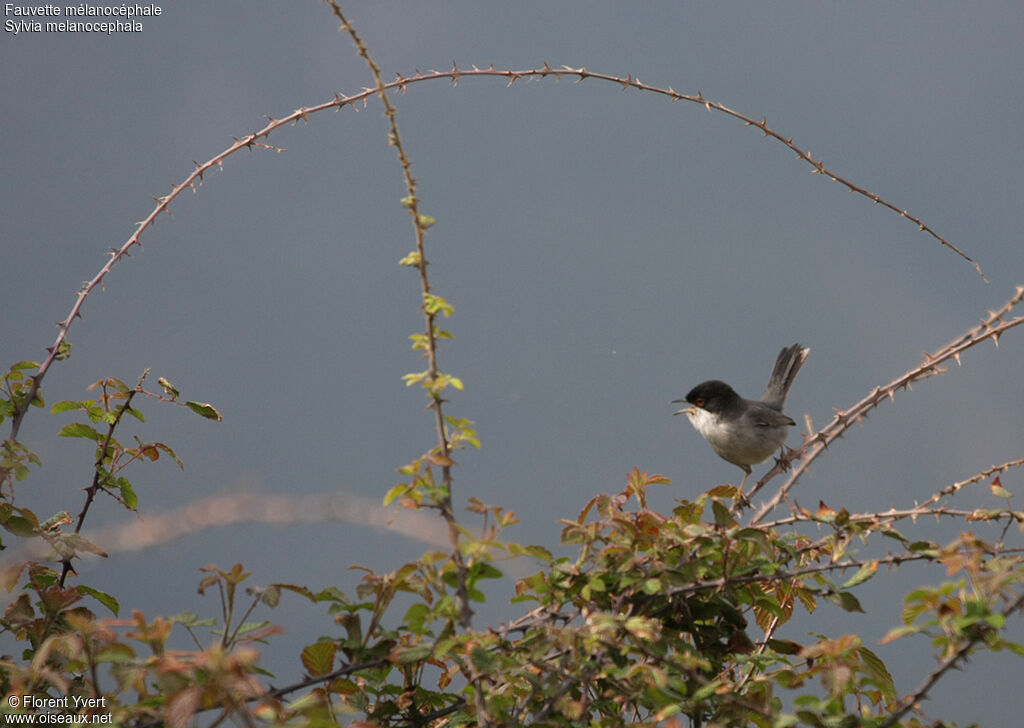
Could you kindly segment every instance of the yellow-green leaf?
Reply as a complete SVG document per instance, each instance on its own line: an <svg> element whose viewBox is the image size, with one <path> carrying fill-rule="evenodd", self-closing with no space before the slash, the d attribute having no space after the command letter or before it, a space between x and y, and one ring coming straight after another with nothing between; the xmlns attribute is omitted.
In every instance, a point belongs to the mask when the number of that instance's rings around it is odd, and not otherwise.
<svg viewBox="0 0 1024 728"><path fill-rule="evenodd" d="M301 658L303 665L312 676L324 675L332 671L337 647L333 641L323 641L306 646L301 653Z"/></svg>
<svg viewBox="0 0 1024 728"><path fill-rule="evenodd" d="M386 506L391 504L396 499L406 494L410 490L411 486L407 484L399 484L388 490L384 497L383 504Z"/></svg>
<svg viewBox="0 0 1024 728"><path fill-rule="evenodd" d="M398 262L400 265L414 267L419 266L422 257L418 251L412 251Z"/></svg>
<svg viewBox="0 0 1024 728"><path fill-rule="evenodd" d="M204 403L189 401L185 403L191 410L204 417L216 421L222 421L222 416L214 406L208 403Z"/></svg>

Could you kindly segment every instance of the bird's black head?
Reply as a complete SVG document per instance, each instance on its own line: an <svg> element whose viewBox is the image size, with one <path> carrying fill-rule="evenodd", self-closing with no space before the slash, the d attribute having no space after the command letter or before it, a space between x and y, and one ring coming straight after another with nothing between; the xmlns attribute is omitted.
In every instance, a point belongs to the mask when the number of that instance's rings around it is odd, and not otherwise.
<svg viewBox="0 0 1024 728"><path fill-rule="evenodd" d="M685 400L691 404L714 414L720 414L734 407L742 398L727 384L719 380L708 380L697 385L686 395Z"/></svg>

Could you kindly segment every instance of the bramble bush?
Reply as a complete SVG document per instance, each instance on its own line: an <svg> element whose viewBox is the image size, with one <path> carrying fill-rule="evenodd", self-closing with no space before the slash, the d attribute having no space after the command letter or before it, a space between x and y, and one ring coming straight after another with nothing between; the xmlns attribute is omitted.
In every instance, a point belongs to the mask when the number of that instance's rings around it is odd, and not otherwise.
<svg viewBox="0 0 1024 728"><path fill-rule="evenodd" d="M648 490L669 485L665 477L634 469L621 492L596 496L563 524L562 541L575 555L556 557L544 546L511 543L503 533L517 518L503 508L466 498L466 519L456 514L455 451L481 447L472 421L446 414L446 394L463 383L439 366L439 345L452 334L442 326L455 310L430 284L425 237L434 220L423 212L388 92L418 83L469 76L594 78L695 103L743 121L791 148L816 171L913 220L938 241L973 262L918 219L840 177L769 126L707 99L579 69L453 69L383 81L377 64L336 3L328 3L373 73L376 86L274 119L197 168L165 197L79 294L44 362L17 361L2 375L0 422L11 426L0 457L0 523L6 536L45 542L53 555L12 565L3 575L11 598L0 620L0 630L21 646L21 654L0 658L5 713L30 712L47 698L70 697L79 714L110 714L116 724L137 726L215 724L229 718L245 724L400 726L606 726L629 725L758 726L949 726L925 716L921 703L939 680L979 650L1024 652L1005 628L1024 608L1022 548L1005 542L1024 522L1001 478L1024 461L1010 460L946 487L915 505L868 513L790 505L788 516L777 510L811 462L867 412L983 341L995 340L1024 321L1012 312L1024 297L1022 286L1004 305L912 369L844 410L780 461L753 488L757 493L780 475L787 478L757 511L732 485L718 486L661 514L648 507ZM399 263L416 273L425 327L410 338L427 367L404 377L407 385L422 387L433 415L437 444L399 469L401 481L385 495L385 502L438 513L451 542L385 574L366 569L354 593L283 583L248 588L245 567L205 567L199 590L218 596L220 617L123 615L119 597L82 584L72 565L79 554L104 552L80 533L96 497L111 497L132 512L140 502L130 477L145 462L177 457L169 445L123 434L132 422L145 423L141 402L180 407L207 419L221 419L215 405L184 398L164 377L150 391L145 371L133 387L112 376L93 384L93 398L50 405L54 417L76 416L59 434L96 443L91 478L78 514L40 515L16 504L16 484L29 481L43 462L18 439L19 427L32 409L45 410L41 384L52 367L72 354L67 334L89 295L173 199L234 152L270 145L273 131L323 110L380 98L407 188L414 247ZM821 635L802 643L777 637L779 628L825 606L861 612L859 587L881 571L892 574L911 561L942 565L947 580L906 593L901 625L891 629L884 642L926 635L937 664L910 692L900 692L882 659L855 634ZM256 645L271 644L277 630L262 615L286 596L324 605L329 633L300 652L305 673L291 684L271 688ZM501 625L474 626L473 610L509 558L525 558L540 568L517 582L511 599L522 615ZM962 532L948 544L919 536L915 521L925 515L962 523ZM953 503L976 484L1007 500L1004 509L977 509ZM176 629L195 641L193 651L170 648ZM864 556L878 542L886 545L884 556Z"/></svg>

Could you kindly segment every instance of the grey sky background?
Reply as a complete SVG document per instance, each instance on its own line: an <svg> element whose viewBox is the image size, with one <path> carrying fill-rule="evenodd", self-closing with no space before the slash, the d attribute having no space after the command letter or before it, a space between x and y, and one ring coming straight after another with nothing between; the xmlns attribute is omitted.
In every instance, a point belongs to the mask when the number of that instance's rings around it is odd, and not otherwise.
<svg viewBox="0 0 1024 728"><path fill-rule="evenodd" d="M433 284L457 309L440 365L466 382L447 411L477 421L484 449L458 455L456 501L472 496L513 509L522 519L509 539L556 545L560 518L572 518L595 493L618 491L632 466L667 475L674 483L651 494L659 510L741 474L716 456L669 404L702 379L721 377L746 396L760 395L778 349L799 340L813 350L790 395L788 413L819 425L998 308L1024 280L1020 122L1024 109L1024 8L1018 3L579 3L373 2L345 7L387 77L459 64L519 69L566 64L695 93L760 118L847 178L916 215L980 262L990 281L904 219L816 174L789 150L721 114L592 80L426 82L393 97L425 212L439 220L427 238ZM73 357L52 370L43 386L47 402L86 397L85 386L106 375L133 382L146 366L175 383L184 396L217 404L226 417L220 425L150 402L140 437L169 443L187 463L184 473L165 461L133 471L143 518L210 496L237 493L294 497L341 493L371 507L399 479L395 471L435 442L421 392L404 387L400 375L423 368L406 337L421 328L415 274L396 264L414 245L400 175L377 101L362 110L323 113L270 139L288 151L236 154L143 236L144 249L114 269L72 330ZM215 3L169 3L137 35L5 33L1 39L0 364L43 358L79 287L190 168L277 116L373 85L367 70L325 5L225 0ZM880 409L823 458L793 494L802 505L864 510L911 505L949 483L1020 455L1024 440L1023 335L1016 331ZM217 613L215 602L195 595L199 566L245 562L255 585L277 581L353 588L352 562L390 571L427 546L392 530L336 522L277 527L244 523L202 530L167 544L84 562L82 579L148 614ZM898 622L902 596L911 584L943 582L942 571L910 568L871 581L862 597L869 614L852 616L826 605L787 634L859 632L882 655L907 693L932 666L923 639L881 648L873 642ZM32 412L21 433L45 463L18 491L18 502L41 513L79 509L93 451L85 441L58 441L54 434L72 417ZM941 682L927 711L950 720L1009 726L1022 709L1020 660L986 655ZM289 628L269 649L269 667L283 679L298 675L300 645L335 630L329 617L294 600L262 616ZM496 585L479 612L479 625L517 615L508 583ZM134 518L107 498L91 512L93 528L132 522ZM983 486L961 494L962 508L997 504ZM921 523L921 538L950 539L956 529ZM1002 478L1010 492L1024 491L1019 470Z"/></svg>

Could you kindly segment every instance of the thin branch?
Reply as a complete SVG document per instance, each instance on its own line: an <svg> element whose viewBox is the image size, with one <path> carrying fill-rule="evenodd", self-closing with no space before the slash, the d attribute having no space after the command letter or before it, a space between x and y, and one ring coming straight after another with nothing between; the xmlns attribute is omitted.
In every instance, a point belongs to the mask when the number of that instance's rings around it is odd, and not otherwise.
<svg viewBox="0 0 1024 728"><path fill-rule="evenodd" d="M92 279L83 283L66 318L58 323L58 334L39 370L32 378L32 383L27 395L12 418L11 439L16 441L22 420L67 337L72 324L80 315L85 300L103 281L116 263L129 256L132 246L141 246L140 237L183 191L190 189L197 192L205 173L214 167L221 169L226 158L244 149L265 149L281 153L286 150L263 141L282 126L308 122L310 115L330 109L338 111L347 106L353 106L385 91L398 90L405 92L409 85L426 81L447 80L455 86L462 77L496 77L508 80L508 87L521 79L572 76L580 81L589 78L615 83L625 89L632 88L665 96L674 102L681 100L702 105L709 111L719 111L758 129L765 135L782 143L796 153L798 158L812 165L815 173L822 174L913 222L920 229L970 263L984 276L976 261L913 215L877 195L848 181L795 144L793 140L768 127L766 120L757 121L722 104L704 98L700 92L695 95L678 93L672 87L661 88L642 83L630 75L624 78L565 66L554 70L547 64L540 68L520 70L497 69L492 65L487 68L460 69L454 63L450 70L422 72L406 77L399 74L395 80L378 88L366 88L351 97L336 93L333 99L308 107L302 107L279 119L268 117L268 123L260 129L236 140L232 145L205 162L194 162L195 168L180 184L174 185L168 195L156 197L158 203L148 216L138 223L135 231L123 245L110 251L110 259Z"/></svg>
<svg viewBox="0 0 1024 728"><path fill-rule="evenodd" d="M554 604L538 607L512 621L495 628L491 627L488 631L506 640L511 632L526 632L535 627L549 623L562 622L567 625L582 615L579 609L574 614L568 615L561 612L559 605Z"/></svg>
<svg viewBox="0 0 1024 728"><path fill-rule="evenodd" d="M1021 512L1008 510L957 509L946 507L928 507L923 504L911 508L901 509L892 508L884 512L851 514L844 518L844 525L848 523L853 524L865 523L870 524L872 530L878 530L901 520L916 519L927 516L938 518L942 517L961 518L971 520L1001 521L1005 519L1011 522L1022 519ZM809 511L801 509L789 516L773 521L760 524L763 528L770 529L801 522L820 523L830 523ZM979 517L984 513L984 518Z"/></svg>
<svg viewBox="0 0 1024 728"><path fill-rule="evenodd" d="M961 481L955 482L937 492L924 502L920 504L920 507L927 506L938 501L945 496L954 494L967 485L991 478L992 476L1016 467L1021 467L1024 463L1024 457L1015 460L1004 462L1003 464L990 467L965 480Z"/></svg>
<svg viewBox="0 0 1024 728"><path fill-rule="evenodd" d="M977 644L985 639L985 630L979 630L976 634L966 641L950 656L942 660L915 691L902 699L899 703L898 707L879 728L890 728L895 724L922 699L926 696L929 691L946 673L964 659L973 648ZM1011 616L1014 612L1024 609L1024 593L1001 613L1004 618Z"/></svg>
<svg viewBox="0 0 1024 728"><path fill-rule="evenodd" d="M409 722L403 725L399 723L395 728L407 728L411 726L417 727L427 725L436 719L441 718L461 710L467 704L465 698L459 697L455 703L444 708L439 708L424 714L414 715Z"/></svg>
<svg viewBox="0 0 1024 728"><path fill-rule="evenodd" d="M244 704L282 699L289 694L310 687L331 681L337 678L342 677L365 670L392 665L391 661L387 658L380 658L366 662L347 665L325 674L314 676L281 688L272 688L263 693L247 696L240 702ZM165 724L164 718L157 718L136 724L135 728L156 728ZM205 710L215 710L222 706L214 706Z"/></svg>
<svg viewBox="0 0 1024 728"><path fill-rule="evenodd" d="M767 649L777 630L782 625L782 618L777 614L772 616L771 620L768 627L765 631L765 636L757 645L754 655L760 655ZM751 660L748 665L747 669L735 689L736 694L740 694L753 676L758 670L756 661Z"/></svg>
<svg viewBox="0 0 1024 728"><path fill-rule="evenodd" d="M899 565L906 562L921 561L935 561L941 558L940 554L925 552L890 554L884 557L860 559L847 558L842 561L817 564L789 571L777 571L769 574L761 571L746 574L696 582L672 588L664 592L665 595L674 595L689 594L701 591L720 589L725 586L756 582L770 582L793 581L799 577L817 573L858 569L867 564L886 565ZM1024 553L1024 548L998 549L1000 555Z"/></svg>
<svg viewBox="0 0 1024 728"><path fill-rule="evenodd" d="M142 389L142 385L151 370L147 368L139 378L136 387L127 393L124 402L119 405L115 416L108 426L108 430L103 442L98 449L94 467L93 479L90 485L86 488L86 498L81 511L77 518L74 533L80 533L87 514L99 491L103 489L101 478L104 462L109 454L114 432L119 425L125 413L129 410L132 399ZM68 574L72 572L72 556L68 556L62 559L62 571L59 581L60 587L64 586ZM104 384L103 401L105 405L110 401L106 391L106 384Z"/></svg>
<svg viewBox="0 0 1024 728"><path fill-rule="evenodd" d="M426 257L424 241L426 229L419 212L416 181L411 172L411 162L405 150L397 125L396 111L385 92L390 85L384 83L378 66L352 25L346 18L336 0L325 0L341 23L341 29L349 33L359 52L370 68L376 83L376 92L383 103L390 128L389 143L396 148L408 194L408 207L413 221L418 257L418 272L424 301L431 290L427 272L428 261ZM450 464L443 464L442 476L446 494L439 504L441 513L448 525L452 549L452 556L458 576L457 596L461 626L465 629L471 628L473 611L470 606L467 583L468 571L459 546L461 536L452 507L452 477ZM435 320L437 314L423 306L426 329L426 352L430 382L436 381L440 373L437 361L437 346ZM444 462L450 463L451 448L447 436L440 392L432 392L431 406L434 412L439 454Z"/></svg>
<svg viewBox="0 0 1024 728"><path fill-rule="evenodd" d="M845 411L838 410L832 421L816 433L805 436L805 442L790 453L789 460L800 460L800 464L794 468L788 479L751 520L751 525L757 524L786 497L788 492L796 482L809 468L812 462L833 442L840 437L855 423L861 422L866 414L887 399L894 400L897 391L911 388L913 383L945 372L939 365L951 359L961 364L961 353L990 338L998 346L999 336L1024 322L1024 315L1007 320L1003 319L1024 297L1024 286L1018 286L1014 295L997 311L992 312L978 324L943 347L934 355L926 352L922 363L883 386L877 387L865 397ZM773 477L783 471L783 464L778 463L757 483L748 495L748 499Z"/></svg>
<svg viewBox="0 0 1024 728"><path fill-rule="evenodd" d="M396 149L408 194L407 203L413 224L418 258L417 266L423 302L422 307L425 323L426 356L428 361L429 382L433 385L440 377L437 356L436 311L426 305L431 290L427 270L428 262L424 243L427 225L420 215L416 181L412 174L411 164L398 129L396 111L386 92L387 86L382 79L380 69L370 54L366 46L335 0L326 0L345 31L349 34L370 69L390 127L389 142ZM473 610L470 605L468 581L469 571L460 547L461 531L452 506L453 487L451 449L446 430L441 391L431 386L429 390L438 441L437 452L440 457L444 492L437 505L448 527L451 546L451 557L457 575L455 593L460 626L466 631L472 627ZM480 685L480 674L470 658L467 678L474 688L474 702L478 721L485 727L491 724Z"/></svg>
<svg viewBox="0 0 1024 728"><path fill-rule="evenodd" d="M269 698L274 699L280 699L291 693L313 686L332 681L337 678L345 676L368 669L388 666L392 664L389 658L380 658L366 662L347 665L325 674L314 676L281 688L272 688L262 695L252 698L248 702Z"/></svg>
<svg viewBox="0 0 1024 728"><path fill-rule="evenodd" d="M843 518L843 528L850 524L867 524L868 530L860 535L865 537L867 532L883 530L897 522L908 518L916 522L918 518L929 516L938 520L943 517L976 521L996 522L1005 521L1003 532L1000 537L1000 544L1012 523L1024 523L1024 512L1007 509L955 509L947 506L933 507L942 498L956 493L967 486L1024 464L1024 457L988 468L965 480L955 482L939 490L923 502L912 507L900 509L891 508L887 511L849 514ZM790 516L761 524L761 528L772 529L797 523L806 522L837 526L835 522L802 508L795 508ZM816 549L821 545L819 541L805 546L801 550Z"/></svg>

